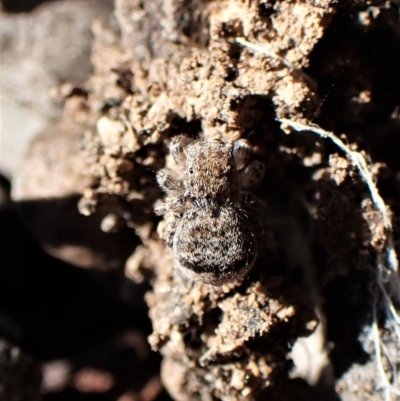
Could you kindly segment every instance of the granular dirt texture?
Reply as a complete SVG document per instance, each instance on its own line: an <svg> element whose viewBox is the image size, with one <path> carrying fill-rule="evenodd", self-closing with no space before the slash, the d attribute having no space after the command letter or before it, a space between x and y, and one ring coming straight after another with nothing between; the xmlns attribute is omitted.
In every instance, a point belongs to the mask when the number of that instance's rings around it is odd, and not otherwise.
<svg viewBox="0 0 400 401"><path fill-rule="evenodd" d="M149 341L154 349L161 349L164 357L162 376L164 383L172 396L177 400L204 399L213 396L217 399L245 400L250 399L261 399L271 393L270 389L286 375L292 364L285 356L292 343L298 335L308 335L318 323L308 304L292 289L287 287L277 279L271 279L268 284L257 282L242 288L224 288L217 290L205 285L191 283L180 277L172 280L158 282L153 294L148 296L154 331ZM165 297L157 296L161 291ZM177 373L171 376L171 370Z"/></svg>
<svg viewBox="0 0 400 401"><path fill-rule="evenodd" d="M97 216L103 231L123 231L125 224L136 233L125 269L126 276L137 283L145 282L152 286L146 297L153 329L148 342L163 357L161 379L174 400L283 400L354 399L369 392L380 398L380 378L366 333L374 320L372 312L377 305L378 331L388 329L382 297L376 287L378 264L388 247L388 233L380 212L375 208L369 190L352 161L332 143L309 132L285 134L276 119L286 118L304 123L315 122L339 136L352 150L356 150L369 161L371 172L393 222L395 244L399 239L398 225L400 190L400 139L400 29L398 2L371 1L231 0L223 1L115 0L115 20L108 25L95 23L92 57L94 71L87 83L79 88L64 87L65 109L62 124L79 124L83 149L81 173L89 177L78 206L83 216ZM155 178L163 167L180 176L168 147L177 135L190 139L218 139L229 143L243 138L249 143L250 159L263 163L267 172L252 190L261 204L257 217L263 227L256 233L259 246L253 267L244 280L216 287L187 279L177 268L171 250L164 241L167 221L154 213L154 204L165 197ZM327 359L317 384L289 376L294 363L288 355L298 338L311 335L319 324L324 326ZM382 366L390 378L390 365L400 363L394 352L392 360ZM367 379L354 387L351 383L363 374ZM395 341L382 335L383 343Z"/></svg>

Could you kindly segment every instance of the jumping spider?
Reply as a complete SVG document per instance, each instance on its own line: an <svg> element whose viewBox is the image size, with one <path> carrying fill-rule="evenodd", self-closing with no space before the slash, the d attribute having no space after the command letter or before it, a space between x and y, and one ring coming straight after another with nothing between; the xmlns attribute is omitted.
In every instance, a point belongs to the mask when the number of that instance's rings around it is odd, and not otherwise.
<svg viewBox="0 0 400 401"><path fill-rule="evenodd" d="M159 171L157 175L158 185L168 194L166 202L158 201L154 208L158 215L168 214L167 222L164 236L167 244L172 248L174 258L179 268L191 279L216 286L238 281L246 275L253 265L257 252L257 242L253 223L249 217L249 210L260 204L257 198L249 192L249 188L258 182L264 175L264 165L258 160L248 164L249 146L245 140L238 140L232 144L219 140L200 139L190 143L183 137L177 137L171 142L170 151L175 162L183 171L183 180L177 180L166 170Z"/></svg>

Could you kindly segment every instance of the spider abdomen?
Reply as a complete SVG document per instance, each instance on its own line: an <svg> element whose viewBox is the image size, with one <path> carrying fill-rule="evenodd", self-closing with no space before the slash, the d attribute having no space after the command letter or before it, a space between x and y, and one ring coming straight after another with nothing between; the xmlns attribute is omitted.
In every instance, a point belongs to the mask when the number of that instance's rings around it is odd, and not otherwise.
<svg viewBox="0 0 400 401"><path fill-rule="evenodd" d="M253 265L256 253L256 245L253 230L244 211L230 206L222 206L218 208L213 207L207 208L194 207L184 213L176 229L173 242L173 252L179 268L188 276L194 279L200 279L204 282L212 285L219 286L225 283L239 280L246 274Z"/></svg>

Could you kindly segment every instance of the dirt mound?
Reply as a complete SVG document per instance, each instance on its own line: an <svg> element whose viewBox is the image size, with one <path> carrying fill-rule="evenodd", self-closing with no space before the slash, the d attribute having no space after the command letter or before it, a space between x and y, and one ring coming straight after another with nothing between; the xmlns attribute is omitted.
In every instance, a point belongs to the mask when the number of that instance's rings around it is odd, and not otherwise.
<svg viewBox="0 0 400 401"><path fill-rule="evenodd" d="M368 362L373 360L374 349L365 333L377 321L381 330L392 330L379 280L382 269L397 280L395 272L390 272L390 256L399 235L397 218L399 214L400 140L400 24L396 2L332 1L239 1L154 1L115 0L115 21L107 26L95 23L92 57L94 71L85 86L64 88L65 105L62 125L73 123L83 150L79 172L87 176L88 184L79 178L79 212L99 218L102 230L108 232L134 228L137 237L128 248L132 253L126 262L125 275L135 282L152 284L146 297L153 325L149 344L163 355L161 375L164 384L174 400L286 400L335 399L352 400L365 390L351 386L361 372L371 380L359 384L377 388L381 378ZM258 246L253 268L243 280L216 287L188 279L178 271L170 245L164 241L168 214L161 218L154 213L154 204L165 196L157 182L157 172L165 168L182 181L170 147L180 135L188 140L220 140L229 144L244 138L249 148L249 163L257 161L265 166L265 175L249 190L260 202L254 213L262 228L254 230ZM326 345L311 351L324 359L318 366L289 354L298 339L312 334L319 325ZM281 128L282 118L304 124L314 123L331 132L346 146L345 152L329 139L310 130L298 133ZM378 195L382 197L384 209L377 208L376 197L355 163L352 151L365 161ZM382 345L382 371L395 383L391 363L399 363L398 355L387 357ZM308 363L306 373L293 378L293 362L297 369ZM390 334L381 340L398 353ZM178 225L183 213L173 212ZM186 198L184 202L195 204L199 200ZM233 195L233 207L241 204Z"/></svg>

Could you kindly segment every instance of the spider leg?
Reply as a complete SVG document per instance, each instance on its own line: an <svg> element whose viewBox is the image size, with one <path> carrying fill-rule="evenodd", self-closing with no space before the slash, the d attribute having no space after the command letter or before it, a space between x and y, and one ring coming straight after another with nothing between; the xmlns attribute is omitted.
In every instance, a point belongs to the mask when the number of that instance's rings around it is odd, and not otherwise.
<svg viewBox="0 0 400 401"><path fill-rule="evenodd" d="M246 166L250 152L250 146L246 139L240 139L236 141L235 141L233 145L233 156L235 161L236 169L239 171L243 169Z"/></svg>
<svg viewBox="0 0 400 401"><path fill-rule="evenodd" d="M164 202L160 200L157 200L154 205L154 211L156 215L160 216L164 215L168 212L169 208L168 206L168 202Z"/></svg>
<svg viewBox="0 0 400 401"><path fill-rule="evenodd" d="M185 208L185 198L182 196L178 196L172 198L165 201L157 200L155 204L154 205L154 210L157 215L163 215L171 211L172 211L177 218L179 218L182 213L184 212Z"/></svg>
<svg viewBox="0 0 400 401"><path fill-rule="evenodd" d="M165 230L162 236L166 242L169 247L173 247L173 240L178 223L180 220L185 208L185 199L183 196L179 196L166 200L165 202L158 200L154 206L154 210L157 215L164 215L168 213L168 212L172 212L172 215L170 214L166 216L165 221L166 223Z"/></svg>
<svg viewBox="0 0 400 401"><path fill-rule="evenodd" d="M256 184L263 178L265 170L264 164L257 160L256 160L251 163L243 170L239 172L239 178L242 188L248 188Z"/></svg>
<svg viewBox="0 0 400 401"><path fill-rule="evenodd" d="M169 193L175 191L179 188L178 184L173 177L169 174L168 170L164 169L161 170L157 172L156 178L157 182L161 188L164 192Z"/></svg>
<svg viewBox="0 0 400 401"><path fill-rule="evenodd" d="M170 152L174 160L177 165L182 166L185 164L186 158L186 154L185 150L188 145L188 144L193 141L189 138L183 135L179 135L179 136L174 137L171 142L169 148L170 148Z"/></svg>

